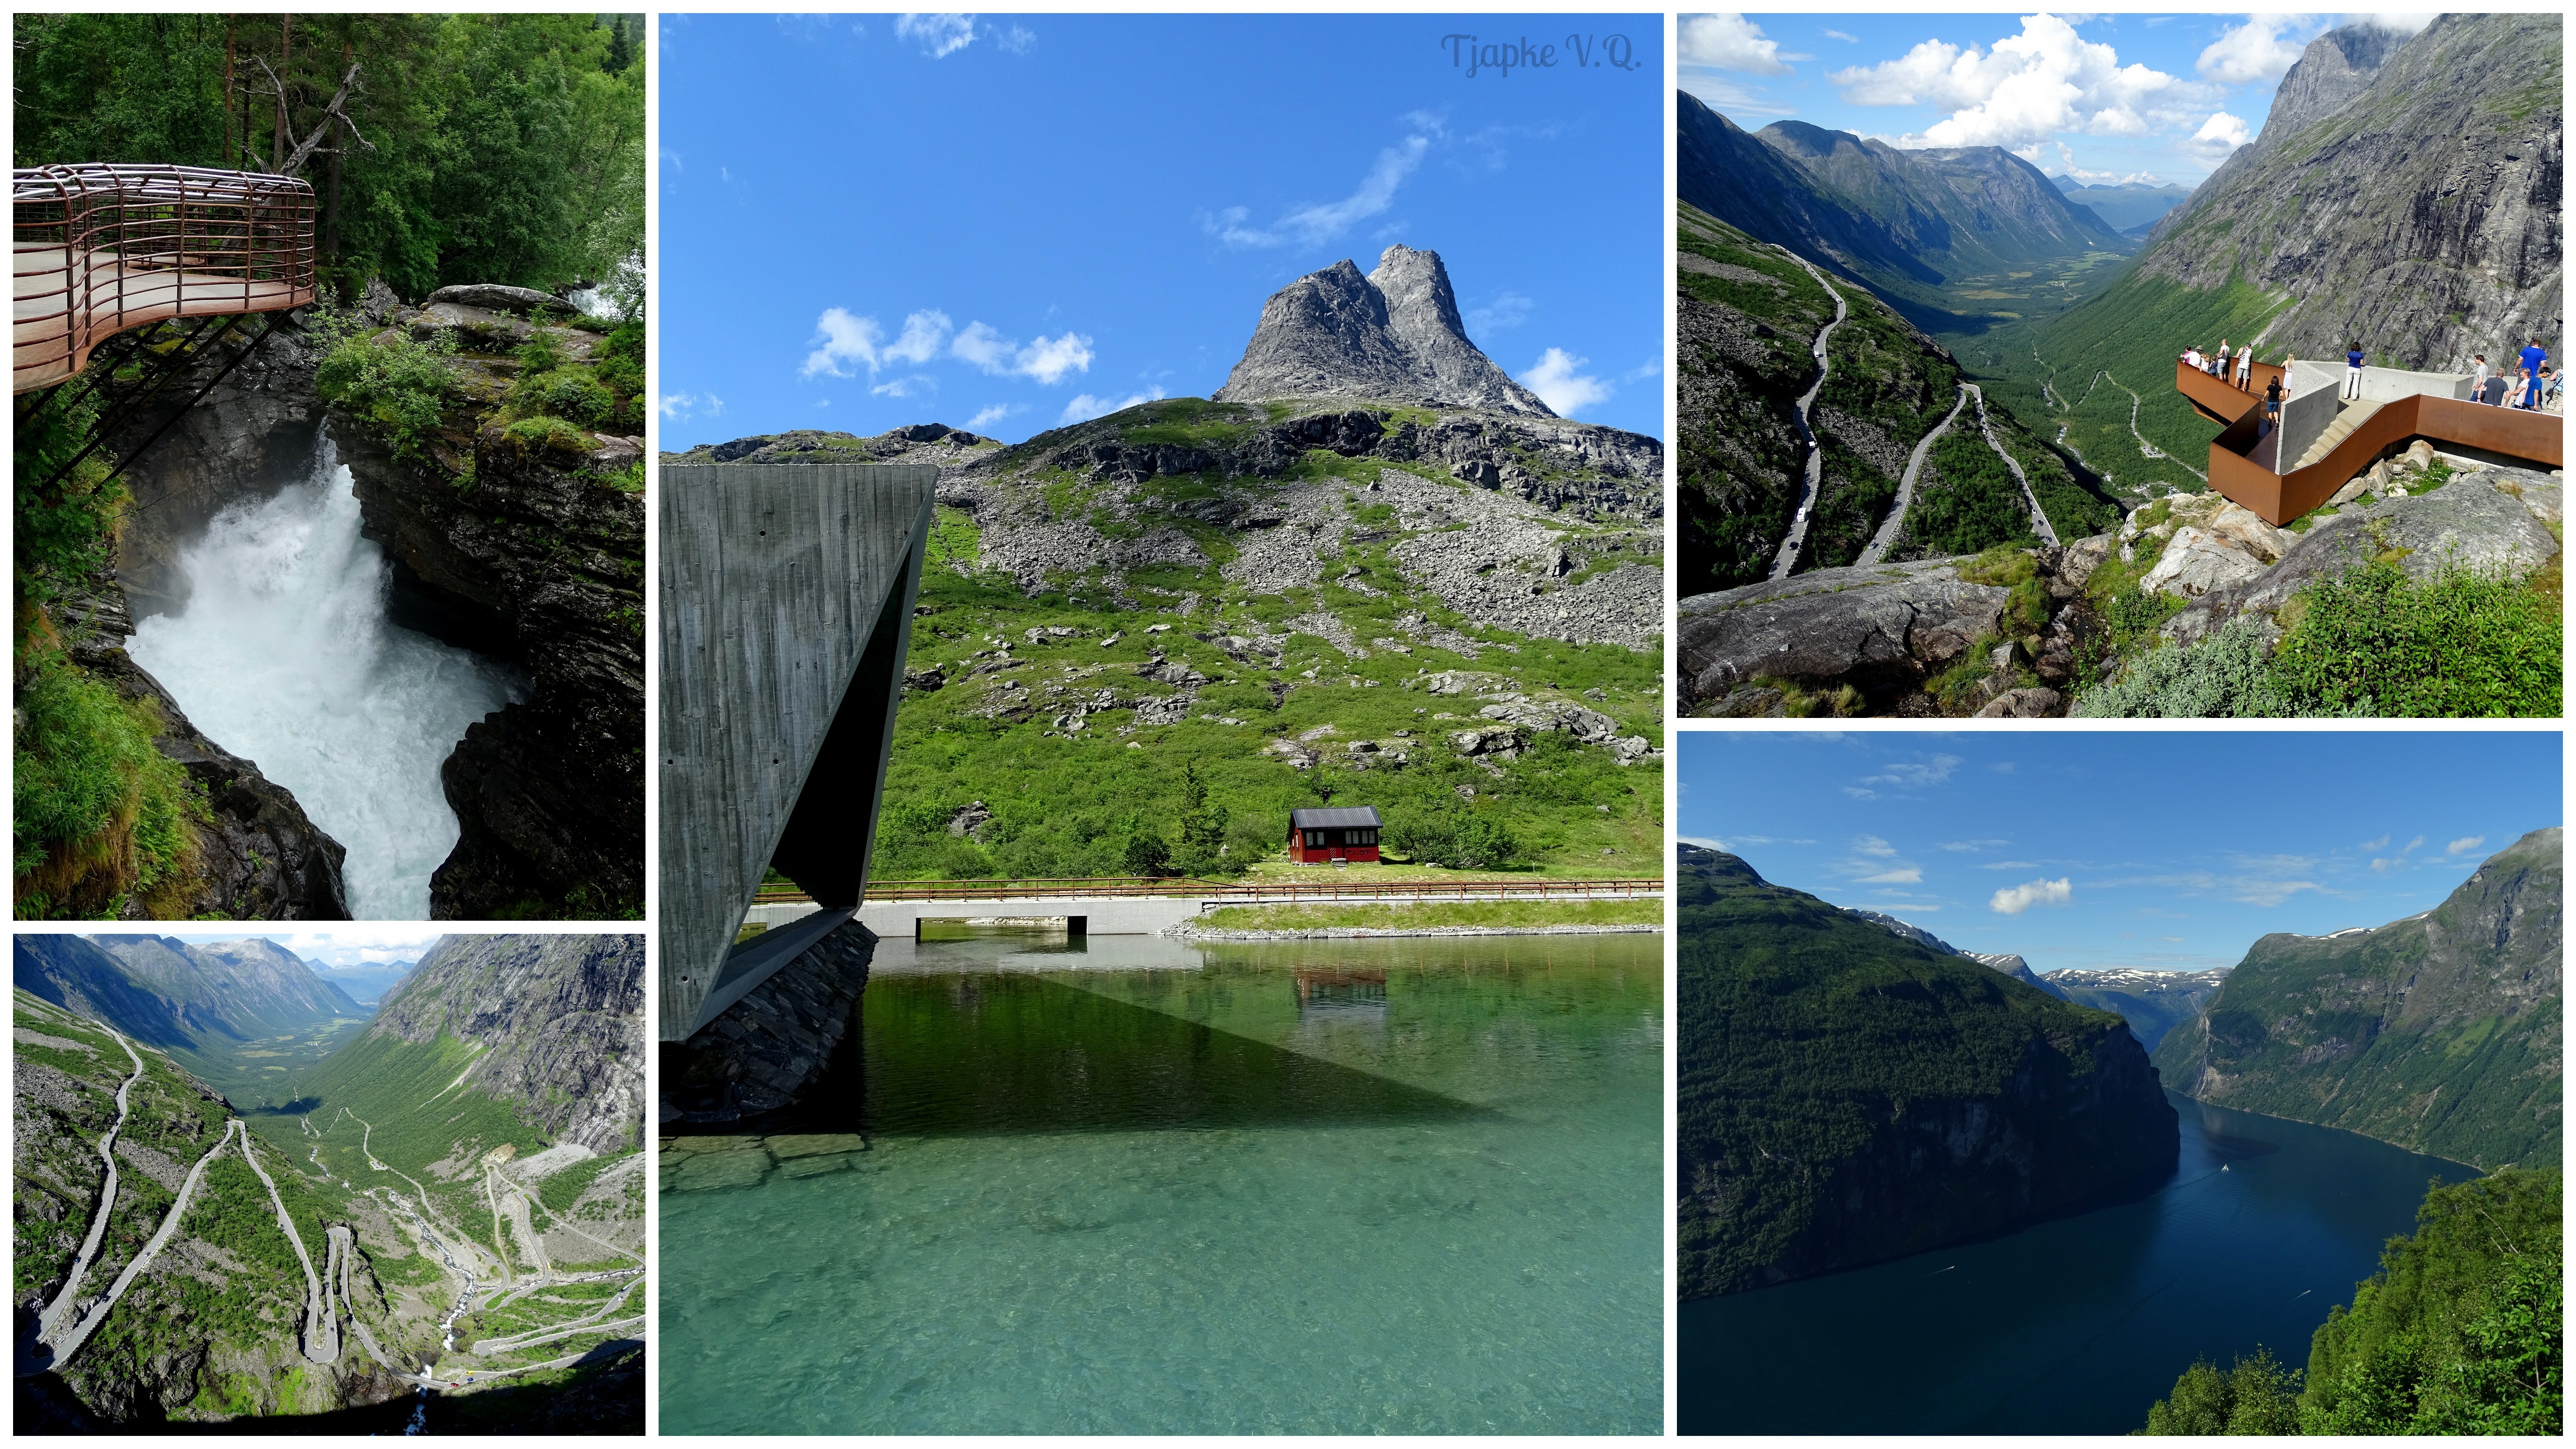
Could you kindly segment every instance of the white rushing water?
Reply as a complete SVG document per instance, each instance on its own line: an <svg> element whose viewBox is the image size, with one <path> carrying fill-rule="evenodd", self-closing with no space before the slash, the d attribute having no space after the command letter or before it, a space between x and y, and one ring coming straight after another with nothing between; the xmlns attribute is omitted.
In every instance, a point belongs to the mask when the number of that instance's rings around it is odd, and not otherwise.
<svg viewBox="0 0 2576 1449"><path fill-rule="evenodd" d="M377 544L362 537L352 478L326 437L317 437L310 474L268 500L227 506L178 560L190 594L183 612L140 621L129 654L163 683L199 730L292 793L315 824L347 848L344 872L352 915L358 919L426 919L431 877L461 833L438 778L441 765L471 724L528 693L517 671L387 621L391 566Z"/></svg>

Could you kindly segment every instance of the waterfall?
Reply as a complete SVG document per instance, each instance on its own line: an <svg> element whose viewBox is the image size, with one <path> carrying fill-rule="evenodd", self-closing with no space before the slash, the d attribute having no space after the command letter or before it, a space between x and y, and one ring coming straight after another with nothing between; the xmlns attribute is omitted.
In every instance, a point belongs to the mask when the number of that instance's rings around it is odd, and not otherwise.
<svg viewBox="0 0 2576 1449"><path fill-rule="evenodd" d="M318 429L308 475L265 500L228 505L179 557L189 599L182 611L139 621L128 653L160 680L200 730L292 793L316 826L346 846L345 876L351 912L356 919L426 919L432 877L461 834L439 779L439 768L470 724L529 693L519 672L387 621L391 568L378 545L364 537L351 473Z"/></svg>

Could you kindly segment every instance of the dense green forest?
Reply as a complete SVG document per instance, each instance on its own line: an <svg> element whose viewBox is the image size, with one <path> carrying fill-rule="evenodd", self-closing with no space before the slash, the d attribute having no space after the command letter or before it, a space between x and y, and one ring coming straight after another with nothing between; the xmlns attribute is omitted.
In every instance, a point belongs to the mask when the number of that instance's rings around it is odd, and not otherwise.
<svg viewBox="0 0 2576 1449"><path fill-rule="evenodd" d="M277 171L318 128L327 133L300 170L320 198L319 246L326 277L348 298L375 275L413 303L440 285L482 281L549 289L580 279L639 292L644 229L644 24L640 15L260 15L96 13L14 16L15 164L166 163L236 170ZM325 121L345 82L344 124Z"/></svg>
<svg viewBox="0 0 2576 1449"><path fill-rule="evenodd" d="M1771 885L1735 856L1684 845L1678 874L1680 1279L1684 1299L1736 1291L1770 1281L1768 1270L1795 1251L1823 1266L1849 1266L1935 1246L1972 1221L1999 1226L2014 1185L1971 1181L1921 1185L1943 1197L1941 1220L1881 1221L1869 1230L1884 1239L1861 1253L1832 1237L1858 1162L1912 1116L1963 1102L2048 1102L2097 1074L2099 1052L2130 1039L2119 1017L2059 1000L1967 958L1941 955L1807 894ZM2082 1158L2088 1150L2052 1121L2032 1117L2026 1151L2043 1164ZM2152 1103L2172 1141L2172 1113L2158 1094Z"/></svg>
<svg viewBox="0 0 2576 1449"><path fill-rule="evenodd" d="M2266 1350L2238 1360L2228 1370L2198 1362L2178 1379L2170 1397L2151 1407L2144 1433L2162 1435L2269 1434L2347 1435L2438 1434L2560 1435L2563 1423L2563 1181L2558 1173L2509 1169L2490 1177L2432 1187L2419 1211L2415 1235L2389 1240L2377 1274L2357 1286L2350 1307L2337 1304L2315 1332L2305 1374L2283 1368Z"/></svg>
<svg viewBox="0 0 2576 1449"><path fill-rule="evenodd" d="M1998 544L2027 549L2038 546L2027 501L2018 480L1976 431L1973 401L1950 431L1934 444L1918 477L1915 494L1890 556L1897 558L1947 557L1979 553Z"/></svg>

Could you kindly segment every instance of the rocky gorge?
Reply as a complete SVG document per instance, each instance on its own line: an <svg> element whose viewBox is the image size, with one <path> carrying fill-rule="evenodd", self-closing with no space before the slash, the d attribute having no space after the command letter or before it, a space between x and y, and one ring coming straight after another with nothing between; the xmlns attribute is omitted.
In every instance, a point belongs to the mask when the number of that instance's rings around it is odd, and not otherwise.
<svg viewBox="0 0 2576 1449"><path fill-rule="evenodd" d="M413 309L375 285L350 313L296 313L219 384L211 354L109 442L136 455L111 569L55 613L71 658L164 721L156 746L205 790L198 878L179 898L128 901L126 913L256 918L346 917L353 901L341 878L344 845L314 824L293 794L192 726L179 701L126 650L138 623L187 610L193 594L184 559L214 525L313 477L316 455L332 457L350 472L365 535L391 556L384 618L524 677L526 698L469 727L439 769L461 836L434 878L426 914L438 917L631 917L641 910L641 442L612 432L550 427L534 445L509 431L511 385L524 366L506 353L543 331L577 369L606 345L597 333L563 323L564 305L548 295L514 288L452 287ZM451 358L427 447L396 447L371 399L326 404L318 378L329 352L353 336L424 338ZM180 402L214 382L193 408Z"/></svg>

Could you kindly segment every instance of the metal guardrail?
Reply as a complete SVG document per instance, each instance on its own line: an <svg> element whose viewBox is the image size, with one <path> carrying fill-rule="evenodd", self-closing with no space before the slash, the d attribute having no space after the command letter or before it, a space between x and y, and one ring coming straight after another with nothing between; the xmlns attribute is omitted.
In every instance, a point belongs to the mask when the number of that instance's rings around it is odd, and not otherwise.
<svg viewBox="0 0 2576 1449"><path fill-rule="evenodd" d="M298 308L316 299L315 198L311 184L295 177L175 166L73 165L13 170L13 395L52 386L80 372L97 344L120 332L179 317L227 316Z"/></svg>
<svg viewBox="0 0 2576 1449"><path fill-rule="evenodd" d="M870 883L865 898L870 903L913 901L1108 898L1185 898L1219 901L1343 900L1378 898L1489 898L1500 895L1545 898L1630 898L1663 892L1665 883L1660 877L1412 882L1287 882L1252 884L1223 884L1191 880L1129 877L1039 880L908 882ZM801 891L770 890L757 893L755 904L793 904L811 900Z"/></svg>

